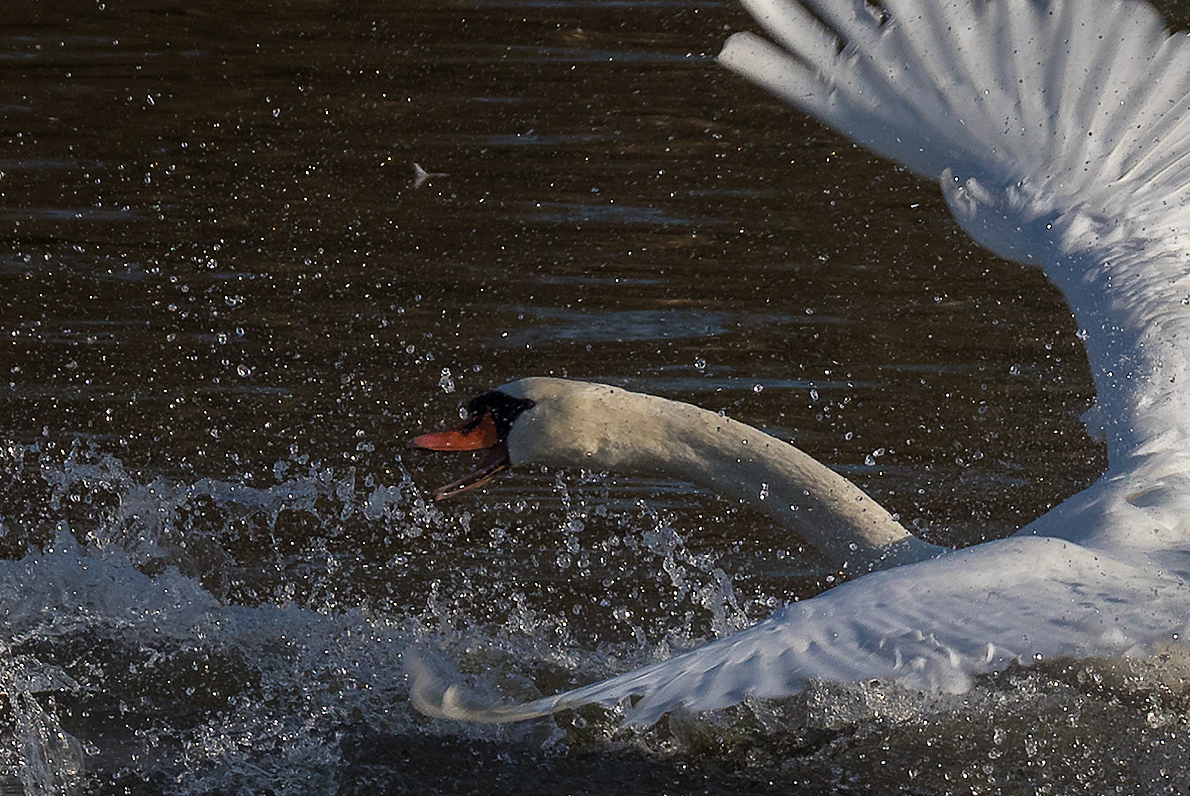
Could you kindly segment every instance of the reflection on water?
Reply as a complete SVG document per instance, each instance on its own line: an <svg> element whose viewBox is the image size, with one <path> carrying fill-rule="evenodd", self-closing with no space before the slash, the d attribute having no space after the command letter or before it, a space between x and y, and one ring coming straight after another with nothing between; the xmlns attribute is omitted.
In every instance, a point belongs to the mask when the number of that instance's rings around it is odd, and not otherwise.
<svg viewBox="0 0 1190 796"><path fill-rule="evenodd" d="M1082 351L1062 300L1037 274L984 256L953 227L932 188L876 161L715 67L711 59L729 30L750 25L732 2L295 2L270 6L66 0L12 3L0 35L0 549L4 714L0 763L32 793L76 781L97 792L595 792L741 792L771 781L787 791L1015 792L1162 788L1185 780L1185 665L1177 655L1137 663L1090 662L1005 673L948 699L863 686L821 685L787 703L750 705L708 717L675 716L646 731L617 730L615 715L593 710L512 728L472 727L429 721L407 707L401 653L414 644L479 687L521 698L604 677L720 635L834 583L837 574L764 519L678 484L599 473L516 473L474 498L435 508L425 498L448 466L406 454L403 439L452 419L470 396L527 374L601 379L719 409L792 440L854 478L933 540L962 545L1006 534L1096 477L1105 462L1076 419L1091 397ZM414 188L414 161L437 176Z"/></svg>

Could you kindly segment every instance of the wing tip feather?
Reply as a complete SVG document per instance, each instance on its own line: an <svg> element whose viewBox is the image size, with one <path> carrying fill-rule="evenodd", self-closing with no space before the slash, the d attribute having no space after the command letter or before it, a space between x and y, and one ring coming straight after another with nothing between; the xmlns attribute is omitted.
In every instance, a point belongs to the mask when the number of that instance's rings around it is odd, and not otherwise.
<svg viewBox="0 0 1190 796"><path fill-rule="evenodd" d="M507 703L482 696L455 681L457 677L443 671L441 666L435 666L424 650L412 649L404 653L408 681L410 702L417 711L431 718L478 723L503 723L519 721L551 715L568 706L557 696L524 703Z"/></svg>

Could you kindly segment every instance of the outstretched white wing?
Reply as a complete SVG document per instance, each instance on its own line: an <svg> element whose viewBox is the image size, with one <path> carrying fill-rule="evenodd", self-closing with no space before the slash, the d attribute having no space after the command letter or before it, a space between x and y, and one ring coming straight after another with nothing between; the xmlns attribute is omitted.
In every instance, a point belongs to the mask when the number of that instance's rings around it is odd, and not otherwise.
<svg viewBox="0 0 1190 796"><path fill-rule="evenodd" d="M1182 580L1145 567L1126 564L1060 539L1018 537L948 554L937 559L865 576L810 600L790 605L748 630L664 662L565 693L521 705L488 705L455 685L447 687L422 668L413 667L412 699L422 712L442 718L496 722L524 719L590 703L613 705L635 696L640 698L628 711L629 722L648 724L673 709L710 710L734 704L749 696L774 697L796 694L809 679L855 681L878 678L918 688L958 692L967 688L973 675L1005 668L1012 660L1029 663L1043 657L1116 655L1147 650L1184 632L1190 616L1190 587Z"/></svg>
<svg viewBox="0 0 1190 796"><path fill-rule="evenodd" d="M1040 265L1064 292L1085 335L1112 467L1135 453L1190 438L1190 362L1184 341L1190 338L1190 134L1190 37L1169 34L1150 5L1124 0L744 0L777 44L746 32L731 37L719 60L862 144L939 183L956 218L979 243L1007 258Z"/></svg>
<svg viewBox="0 0 1190 796"><path fill-rule="evenodd" d="M1051 245L1067 246L1086 241L1032 239L1022 233L1033 215L1056 218L1080 206L1109 220L1174 212L1184 221L1190 213L1182 202L1159 202L1188 195L1190 180L1190 38L1170 35L1152 6L1128 0L883 0L879 4L849 0L743 0L781 47L747 32L731 37L719 60L857 141L933 180L948 170L961 181L975 177L990 197L1008 200L1016 215L988 247L1013 259L1045 261ZM978 240L985 236L981 223L970 231ZM980 221L963 212L960 222Z"/></svg>

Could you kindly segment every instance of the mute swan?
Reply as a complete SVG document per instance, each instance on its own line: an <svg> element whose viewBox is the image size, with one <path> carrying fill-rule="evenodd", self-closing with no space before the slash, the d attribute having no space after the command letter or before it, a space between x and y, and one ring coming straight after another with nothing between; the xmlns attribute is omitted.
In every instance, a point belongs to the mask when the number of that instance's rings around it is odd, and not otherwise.
<svg viewBox="0 0 1190 796"><path fill-rule="evenodd" d="M743 0L776 44L749 33L732 35L719 59L847 136L939 183L956 220L979 242L1004 257L1040 265L1065 294L1084 335L1097 392L1094 424L1106 436L1110 463L1104 477L1009 538L935 556L874 510L876 536L830 502L838 480L807 468L801 477L819 483L815 498L836 526L799 526L821 546L845 558L830 535L864 536L870 545L861 558L872 568L901 561L899 555L881 559L881 545L903 545L910 563L861 576L812 599L786 606L746 631L650 667L522 705L491 705L434 679L415 659L410 667L414 705L431 716L480 721L514 721L588 703L613 705L636 696L627 720L647 724L676 707L708 711L752 697L796 694L809 678L849 681L882 677L916 688L962 691L975 675L1046 657L1144 654L1184 639L1190 619L1190 153L1190 37L1170 34L1147 3L1122 0ZM535 435L533 418L551 416L557 384L528 380L503 388L504 398L523 410L493 424L492 436L507 439L508 455L577 465L610 449L572 444L566 424ZM760 462L742 451L756 439L732 424L740 443L740 478L698 468L705 439L689 445L693 455L654 465L759 501ZM604 439L620 429L577 420L573 437ZM644 416L625 425L643 450L656 441ZM654 413L664 427L691 412L684 409Z"/></svg>

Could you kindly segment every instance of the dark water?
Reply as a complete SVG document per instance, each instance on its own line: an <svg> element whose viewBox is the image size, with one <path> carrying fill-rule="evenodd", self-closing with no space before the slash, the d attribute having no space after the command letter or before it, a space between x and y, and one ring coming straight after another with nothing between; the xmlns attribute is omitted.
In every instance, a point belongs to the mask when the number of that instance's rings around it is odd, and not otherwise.
<svg viewBox="0 0 1190 796"><path fill-rule="evenodd" d="M675 483L587 473L521 472L444 507L427 504L427 492L466 467L406 453L404 439L452 420L469 397L521 376L550 374L606 381L718 409L791 440L853 478L930 540L960 546L1008 534L1099 475L1106 459L1078 421L1092 390L1071 314L1040 274L983 254L950 222L934 188L857 150L719 68L711 60L730 31L751 25L734 3L673 1L209 3L15 0L0 21L0 600L1 766L29 792L280 793L1187 792L1187 667L1177 655L1142 662L1078 662L1004 673L962 697L931 697L876 685L816 685L800 698L699 717L675 716L646 731L618 730L615 713L593 709L516 727L471 727L427 720L408 707L401 652L419 644L484 687L519 699L603 677L730 631L836 582L836 573L765 519ZM415 186L414 162L439 175Z"/></svg>

